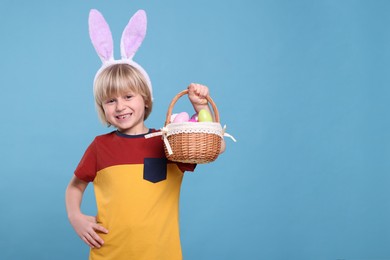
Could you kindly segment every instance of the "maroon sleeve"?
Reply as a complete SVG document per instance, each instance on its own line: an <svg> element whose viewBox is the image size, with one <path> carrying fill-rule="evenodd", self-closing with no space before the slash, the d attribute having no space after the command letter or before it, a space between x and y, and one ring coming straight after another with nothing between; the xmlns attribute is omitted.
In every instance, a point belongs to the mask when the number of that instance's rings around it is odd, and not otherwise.
<svg viewBox="0 0 390 260"><path fill-rule="evenodd" d="M96 154L96 138L89 146L85 152L74 173L76 177L86 182L92 182L94 179L96 175L97 170L96 167L97 163L96 162L97 155Z"/></svg>
<svg viewBox="0 0 390 260"><path fill-rule="evenodd" d="M177 163L177 165L182 172L189 171L193 172L195 169L197 164L183 163Z"/></svg>

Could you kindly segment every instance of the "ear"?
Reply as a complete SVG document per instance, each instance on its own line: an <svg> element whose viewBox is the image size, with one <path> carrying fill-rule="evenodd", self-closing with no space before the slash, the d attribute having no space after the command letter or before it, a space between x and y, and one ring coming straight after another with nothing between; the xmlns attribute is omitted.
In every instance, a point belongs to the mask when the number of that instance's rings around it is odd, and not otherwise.
<svg viewBox="0 0 390 260"><path fill-rule="evenodd" d="M100 12L92 8L89 15L89 32L92 43L98 55L103 63L113 59L113 41L111 32L109 26Z"/></svg>
<svg viewBox="0 0 390 260"><path fill-rule="evenodd" d="M125 28L122 34L121 43L121 53L122 59L132 59L135 54L145 38L147 26L147 19L146 14L144 10L138 10L131 18L129 22Z"/></svg>

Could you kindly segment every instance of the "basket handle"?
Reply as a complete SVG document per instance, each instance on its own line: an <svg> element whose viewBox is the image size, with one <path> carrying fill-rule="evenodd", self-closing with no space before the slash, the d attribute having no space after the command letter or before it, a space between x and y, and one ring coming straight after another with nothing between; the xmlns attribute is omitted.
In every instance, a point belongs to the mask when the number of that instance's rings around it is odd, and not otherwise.
<svg viewBox="0 0 390 260"><path fill-rule="evenodd" d="M178 99L184 95L188 94L188 90L186 89L176 95L171 102L168 109L166 116L165 126L169 124L170 122L170 117L172 113L173 108ZM216 122L220 123L219 113L217 108L214 102L210 96L209 95L205 97L207 101L211 104L215 119Z"/></svg>

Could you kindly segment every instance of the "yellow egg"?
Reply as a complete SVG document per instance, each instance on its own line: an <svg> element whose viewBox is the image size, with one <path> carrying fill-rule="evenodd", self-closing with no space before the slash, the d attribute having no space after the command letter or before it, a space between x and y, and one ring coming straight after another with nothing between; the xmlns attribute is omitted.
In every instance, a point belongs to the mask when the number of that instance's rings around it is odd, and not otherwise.
<svg viewBox="0 0 390 260"><path fill-rule="evenodd" d="M198 114L198 122L213 122L212 116L211 116L210 112L206 111L208 110L202 109L201 109Z"/></svg>

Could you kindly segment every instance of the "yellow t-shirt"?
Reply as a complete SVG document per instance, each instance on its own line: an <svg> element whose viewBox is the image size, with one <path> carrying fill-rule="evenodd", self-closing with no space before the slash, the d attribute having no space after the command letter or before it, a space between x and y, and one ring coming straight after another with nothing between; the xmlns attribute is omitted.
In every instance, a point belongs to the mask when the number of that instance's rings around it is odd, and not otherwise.
<svg viewBox="0 0 390 260"><path fill-rule="evenodd" d="M123 259L150 260L156 259L161 260L169 260L182 259L179 230L179 196L184 170L193 171L196 165L180 164L168 161L165 157L162 139L158 137L146 139L143 135L132 136L124 135L118 132L113 132L108 134L96 137L86 151L75 172L76 176L84 181L93 182L97 205L97 221L104 227L109 230L108 234L99 234L104 241L104 245L99 249L92 249L90 253L90 260L119 260Z"/></svg>

